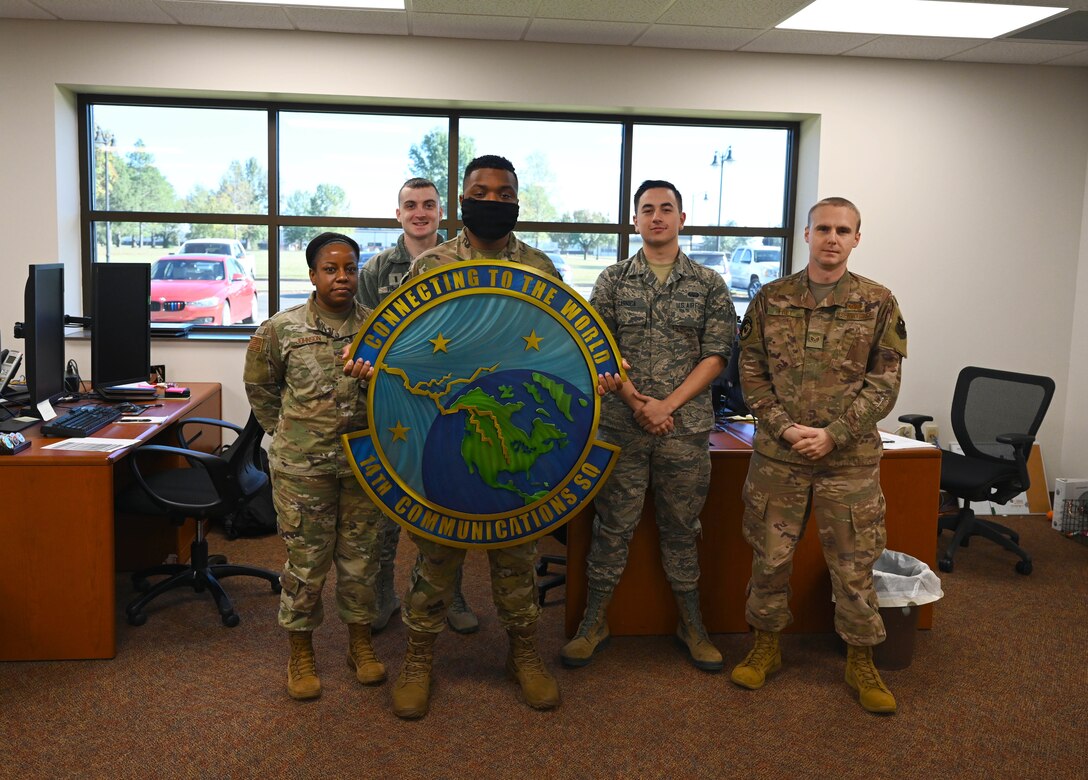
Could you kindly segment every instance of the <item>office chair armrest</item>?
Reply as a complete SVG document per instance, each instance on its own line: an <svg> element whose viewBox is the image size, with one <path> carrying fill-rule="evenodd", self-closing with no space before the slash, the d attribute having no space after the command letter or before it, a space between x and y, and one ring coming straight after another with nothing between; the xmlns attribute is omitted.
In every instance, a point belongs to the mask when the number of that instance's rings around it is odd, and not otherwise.
<svg viewBox="0 0 1088 780"><path fill-rule="evenodd" d="M169 455L186 459L192 467L204 467L220 495L224 493L223 487L229 479L229 466L223 459L215 455L198 451L164 445L149 444L136 449L128 459L135 480L153 501L166 511L192 512L211 509L221 503L217 501L210 504L179 504L156 494L144 477L138 463L148 455Z"/></svg>
<svg viewBox="0 0 1088 780"><path fill-rule="evenodd" d="M184 430L185 426L192 424L197 425L210 425L231 430L236 434L240 436L243 430L241 427L224 420L213 418L190 417L179 421L176 425L176 429L179 443L181 447L188 449L192 442L199 438L199 433L195 436L189 439L185 439Z"/></svg>
<svg viewBox="0 0 1088 780"><path fill-rule="evenodd" d="M1025 490L1031 481L1027 470L1027 461L1036 437L1025 434L1001 434L996 436L996 442L1010 445L1013 449L1016 462L1019 472L1021 484Z"/></svg>
<svg viewBox="0 0 1088 780"><path fill-rule="evenodd" d="M908 423L914 427L917 440L924 441L924 436L922 430L922 424L934 419L930 416L915 414L901 415L898 419L901 422Z"/></svg>

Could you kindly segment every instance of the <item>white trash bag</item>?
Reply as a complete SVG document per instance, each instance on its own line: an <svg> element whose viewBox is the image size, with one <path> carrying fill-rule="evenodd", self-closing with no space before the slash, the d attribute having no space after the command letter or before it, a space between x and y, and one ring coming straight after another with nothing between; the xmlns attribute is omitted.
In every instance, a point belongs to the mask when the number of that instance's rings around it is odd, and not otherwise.
<svg viewBox="0 0 1088 780"><path fill-rule="evenodd" d="M943 597L940 580L929 566L916 558L901 552L885 550L874 564L874 584L880 607L911 607L933 602Z"/></svg>

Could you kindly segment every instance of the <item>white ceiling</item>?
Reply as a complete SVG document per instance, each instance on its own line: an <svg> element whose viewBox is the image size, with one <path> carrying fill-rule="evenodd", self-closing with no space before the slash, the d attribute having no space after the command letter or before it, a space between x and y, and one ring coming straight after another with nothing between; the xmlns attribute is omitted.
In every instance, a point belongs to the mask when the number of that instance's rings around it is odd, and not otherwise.
<svg viewBox="0 0 1088 780"><path fill-rule="evenodd" d="M338 32L344 33L548 42L910 59L1075 66L1088 67L1088 0L1016 0L1020 5L1067 5L1071 10L1059 18L996 40L936 38L775 30L774 26L808 4L809 0L517 0L405 0L405 11L389 11L291 7L271 2L262 5L201 0L0 0L0 18L60 20Z"/></svg>

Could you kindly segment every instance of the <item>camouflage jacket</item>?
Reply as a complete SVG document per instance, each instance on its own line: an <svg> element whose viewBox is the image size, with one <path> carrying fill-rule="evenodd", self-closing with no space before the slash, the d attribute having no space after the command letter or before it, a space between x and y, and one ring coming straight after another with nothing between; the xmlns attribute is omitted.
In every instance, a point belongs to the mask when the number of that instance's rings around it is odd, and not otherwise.
<svg viewBox="0 0 1088 780"><path fill-rule="evenodd" d="M419 255L412 264L408 277L417 276L425 272L453 262L481 260L502 260L524 264L558 278L561 276L545 253L518 240L514 233L510 233L507 244L502 250L486 251L473 248L462 230L458 235Z"/></svg>
<svg viewBox="0 0 1088 780"><path fill-rule="evenodd" d="M794 423L827 429L836 446L819 463L826 465L861 465L879 462L882 449L876 423L890 411L897 397L901 378L901 363L907 352L907 333L896 299L886 287L847 271L821 304L817 305L808 287L807 269L765 285L749 305L741 327L740 377L746 401L758 421L754 450L769 457L786 462L811 464L810 460L794 452L781 435Z"/></svg>
<svg viewBox="0 0 1088 780"><path fill-rule="evenodd" d="M599 275L589 300L616 339L621 354L633 366L628 373L639 393L662 399L679 386L701 360L717 354L727 363L735 331L736 314L726 284L717 272L693 262L681 252L665 284L660 283L640 250L634 257L608 267ZM709 389L682 406L674 415L674 436L713 430L713 410ZM637 425L630 409L618 395L610 394L602 400L602 425L623 428Z"/></svg>
<svg viewBox="0 0 1088 780"><path fill-rule="evenodd" d="M403 234L398 239L396 245L373 256L360 268L358 286L356 296L358 301L367 308L374 309L394 290L398 287L406 276L413 258L408 252Z"/></svg>
<svg viewBox="0 0 1088 780"><path fill-rule="evenodd" d="M243 379L250 404L262 427L273 437L269 455L272 467L291 474L304 475L334 473L340 477L352 474L340 440L340 435L367 428L366 385L358 380L344 375L341 352L353 339L369 315L369 310L357 303L337 333L322 321L312 294L308 302L279 312L258 327L247 348Z"/></svg>

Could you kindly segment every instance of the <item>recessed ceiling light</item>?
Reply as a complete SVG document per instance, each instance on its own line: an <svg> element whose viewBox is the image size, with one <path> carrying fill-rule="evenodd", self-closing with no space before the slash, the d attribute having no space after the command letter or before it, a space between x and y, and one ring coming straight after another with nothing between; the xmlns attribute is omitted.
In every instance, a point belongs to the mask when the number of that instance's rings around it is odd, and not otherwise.
<svg viewBox="0 0 1088 780"><path fill-rule="evenodd" d="M993 38L1035 23L1069 9L1057 7L998 5L967 2L942 2L931 0L816 0L776 27L783 29L936 37Z"/></svg>
<svg viewBox="0 0 1088 780"><path fill-rule="evenodd" d="M404 10L404 0L213 0L217 2L258 4L276 6L297 6L335 8L370 9Z"/></svg>

